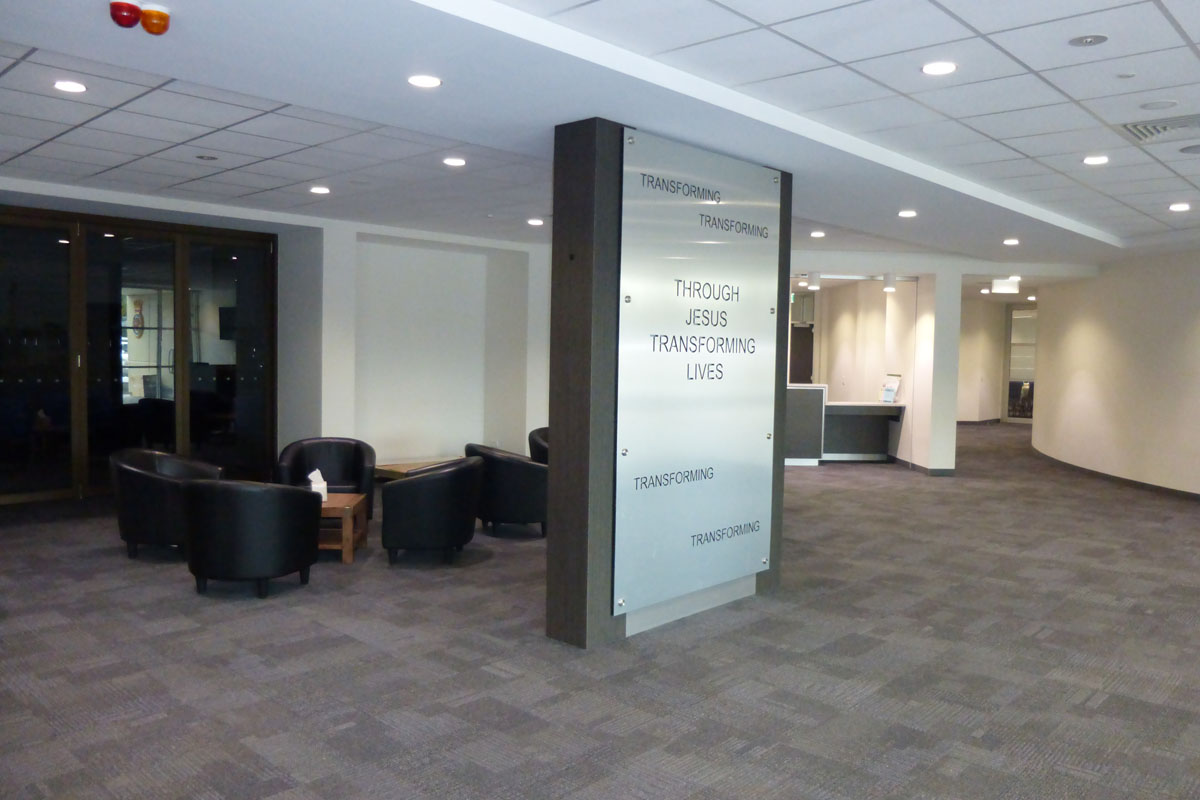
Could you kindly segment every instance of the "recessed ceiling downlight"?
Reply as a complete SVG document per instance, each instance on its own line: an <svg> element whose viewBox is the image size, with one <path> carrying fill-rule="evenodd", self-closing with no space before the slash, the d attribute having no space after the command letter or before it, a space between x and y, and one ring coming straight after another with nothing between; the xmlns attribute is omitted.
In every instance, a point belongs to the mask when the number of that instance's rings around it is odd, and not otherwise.
<svg viewBox="0 0 1200 800"><path fill-rule="evenodd" d="M64 92L71 93L81 93L86 91L86 86L80 82L72 80L59 80L54 83L54 89Z"/></svg>
<svg viewBox="0 0 1200 800"><path fill-rule="evenodd" d="M411 75L407 80L409 84L415 87L429 89L440 87L442 84L442 80L436 76L423 74Z"/></svg>
<svg viewBox="0 0 1200 800"><path fill-rule="evenodd" d="M1191 210L1191 206L1190 203L1184 202L1177 202L1169 205L1169 210L1173 212L1185 212Z"/></svg>
<svg viewBox="0 0 1200 800"><path fill-rule="evenodd" d="M899 217L908 219L910 218L914 218L918 215L916 210L909 209L905 209L898 212Z"/></svg>
<svg viewBox="0 0 1200 800"><path fill-rule="evenodd" d="M544 225L544 219L534 217L527 220L528 224L535 227Z"/></svg>
<svg viewBox="0 0 1200 800"><path fill-rule="evenodd" d="M935 61L924 64L922 68L923 73L930 76L943 76L951 74L957 70L957 66L954 62L944 61Z"/></svg>
<svg viewBox="0 0 1200 800"><path fill-rule="evenodd" d="M448 157L443 159L442 163L447 166L452 167L461 167L466 165L466 159L459 157Z"/></svg>
<svg viewBox="0 0 1200 800"><path fill-rule="evenodd" d="M1092 166L1098 166L1107 164L1110 158L1106 155L1098 155L1089 155L1084 157L1083 162L1085 165Z"/></svg>
<svg viewBox="0 0 1200 800"><path fill-rule="evenodd" d="M315 185L309 188L310 193L321 195L326 195L330 193L330 188L326 186L319 185Z"/></svg>
<svg viewBox="0 0 1200 800"><path fill-rule="evenodd" d="M810 234L810 238L824 238L827 234L821 230L813 230Z"/></svg>
<svg viewBox="0 0 1200 800"><path fill-rule="evenodd" d="M1069 40L1068 45L1076 47L1088 47L1100 45L1108 41L1108 37L1104 35L1096 34L1076 37Z"/></svg>
<svg viewBox="0 0 1200 800"><path fill-rule="evenodd" d="M980 293L984 295L989 295L992 291L988 288L980 288Z"/></svg>
<svg viewBox="0 0 1200 800"><path fill-rule="evenodd" d="M1194 155L1200 155L1200 143L1195 145L1190 145L1180 148L1180 152L1185 154Z"/></svg>
<svg viewBox="0 0 1200 800"><path fill-rule="evenodd" d="M1036 302L1038 296L1034 295L1030 295L1025 299L1030 302Z"/></svg>
<svg viewBox="0 0 1200 800"><path fill-rule="evenodd" d="M1003 244L1007 246L1016 246L1020 244L1019 239L1017 238L1008 238L1003 240Z"/></svg>
<svg viewBox="0 0 1200 800"><path fill-rule="evenodd" d="M1173 108L1179 105L1178 101L1174 100L1160 100L1158 101L1152 101L1141 104L1138 108L1145 110L1155 110L1155 111Z"/></svg>

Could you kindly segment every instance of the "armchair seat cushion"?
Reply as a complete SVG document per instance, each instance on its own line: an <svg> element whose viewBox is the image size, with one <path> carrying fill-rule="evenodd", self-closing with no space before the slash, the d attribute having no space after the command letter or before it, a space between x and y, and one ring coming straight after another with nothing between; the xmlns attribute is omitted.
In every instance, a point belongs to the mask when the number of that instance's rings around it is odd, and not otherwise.
<svg viewBox="0 0 1200 800"><path fill-rule="evenodd" d="M386 483L381 490L383 508L382 547L388 551L390 563L395 563L398 550L442 550L448 562L473 538L478 502L484 476L484 466L482 458L470 457L434 465L410 472L406 477Z"/></svg>

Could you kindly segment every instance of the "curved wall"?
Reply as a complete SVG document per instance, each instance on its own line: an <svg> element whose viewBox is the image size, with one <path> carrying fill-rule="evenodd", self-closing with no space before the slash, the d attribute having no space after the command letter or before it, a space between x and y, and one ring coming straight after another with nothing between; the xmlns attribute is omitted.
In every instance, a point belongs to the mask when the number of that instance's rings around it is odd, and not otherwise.
<svg viewBox="0 0 1200 800"><path fill-rule="evenodd" d="M1132 480L1200 494L1200 253L1195 252L1106 268L1098 278L1046 286L1040 290L1033 446L1040 452L1070 464Z"/></svg>

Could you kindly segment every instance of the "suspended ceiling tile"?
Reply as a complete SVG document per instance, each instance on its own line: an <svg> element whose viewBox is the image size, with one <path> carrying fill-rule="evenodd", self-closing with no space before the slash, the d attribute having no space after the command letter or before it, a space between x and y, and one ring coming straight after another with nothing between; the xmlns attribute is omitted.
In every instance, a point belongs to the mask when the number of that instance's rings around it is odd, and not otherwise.
<svg viewBox="0 0 1200 800"><path fill-rule="evenodd" d="M0 114L0 134L14 135L41 140L50 139L70 129L70 125L11 114Z"/></svg>
<svg viewBox="0 0 1200 800"><path fill-rule="evenodd" d="M488 169L488 175L507 181L514 185L535 184L539 186L548 188L551 184L552 176L552 168L548 165L535 165L518 163Z"/></svg>
<svg viewBox="0 0 1200 800"><path fill-rule="evenodd" d="M1068 177L1052 173L1044 175L1036 175L999 179L993 184L1003 192L1025 192L1054 189L1068 189L1078 185Z"/></svg>
<svg viewBox="0 0 1200 800"><path fill-rule="evenodd" d="M119 167L81 180L80 184L105 188L146 191L156 191L179 181L179 177L145 172L124 167Z"/></svg>
<svg viewBox="0 0 1200 800"><path fill-rule="evenodd" d="M1192 41L1200 44L1200 5L1193 0L1160 0L1168 11L1183 28Z"/></svg>
<svg viewBox="0 0 1200 800"><path fill-rule="evenodd" d="M976 143L990 140L975 131L953 120L944 120L936 122L902 128L895 128L872 132L863 136L870 141L905 152L916 150L927 150L931 148Z"/></svg>
<svg viewBox="0 0 1200 800"><path fill-rule="evenodd" d="M47 157L26 153L6 162L5 166L21 169L37 169L60 180L66 178L79 178L96 173L106 168L101 165Z"/></svg>
<svg viewBox="0 0 1200 800"><path fill-rule="evenodd" d="M1050 70L1043 73L1043 77L1077 100L1147 91L1200 82L1200 58L1188 47L1177 48Z"/></svg>
<svg viewBox="0 0 1200 800"><path fill-rule="evenodd" d="M1110 165L1103 169L1077 173L1075 176L1079 181L1103 190L1108 186L1117 186L1128 181L1136 181L1159 178L1170 177L1174 174L1166 167L1156 162L1137 163L1126 166L1115 166Z"/></svg>
<svg viewBox="0 0 1200 800"><path fill-rule="evenodd" d="M1082 101L1082 105L1110 124L1119 125L1131 122L1151 120L1194 114L1200 111L1200 84L1189 85L1109 97L1091 99ZM1169 100L1178 104L1171 108L1161 109L1157 108L1147 109L1140 107L1149 102L1161 102Z"/></svg>
<svg viewBox="0 0 1200 800"><path fill-rule="evenodd" d="M229 190L237 188L227 184L205 185L199 185L195 182L169 187L161 190L161 194L169 197L218 202L233 201L237 198L237 194L231 194Z"/></svg>
<svg viewBox="0 0 1200 800"><path fill-rule="evenodd" d="M1186 43L1152 2L1143 2L996 34L991 37L995 43L1035 70L1046 70L1058 67L1091 62L1158 50L1177 48ZM1077 47L1067 44L1072 38L1095 34L1108 35L1108 42L1091 47Z"/></svg>
<svg viewBox="0 0 1200 800"><path fill-rule="evenodd" d="M331 170L324 166L315 166L273 159L261 161L239 168L238 172L251 172L290 181L304 181L329 174Z"/></svg>
<svg viewBox="0 0 1200 800"><path fill-rule="evenodd" d="M192 179L209 175L224 170L216 162L182 161L150 156L130 163L125 167L147 172L176 176L182 179Z"/></svg>
<svg viewBox="0 0 1200 800"><path fill-rule="evenodd" d="M960 166L956 171L961 174L979 180L986 180L1048 174L1052 171L1047 168L1027 158L1016 157L1011 159L964 165Z"/></svg>
<svg viewBox="0 0 1200 800"><path fill-rule="evenodd" d="M1090 152L1082 149L1074 153L1050 154L1037 157L1040 162L1056 170L1069 174L1094 175L1115 169L1131 166L1156 163L1155 161L1140 149L1132 146L1122 140L1121 146L1103 149L1102 154L1109 156L1109 163L1104 165L1085 165L1081 159Z"/></svg>
<svg viewBox="0 0 1200 800"><path fill-rule="evenodd" d="M131 154L64 143L59 140L55 140L41 145L32 151L31 154L44 157L72 161L95 166L99 168L106 168L125 163L136 158Z"/></svg>
<svg viewBox="0 0 1200 800"><path fill-rule="evenodd" d="M976 37L853 63L853 68L904 94L911 94L924 91L1024 74L1026 69L986 40ZM956 64L959 68L949 76L926 76L920 69L931 61L948 61Z"/></svg>
<svg viewBox="0 0 1200 800"><path fill-rule="evenodd" d="M16 62L16 60L11 58L0 56L0 73L2 71Z"/></svg>
<svg viewBox="0 0 1200 800"><path fill-rule="evenodd" d="M913 98L952 117L965 117L1017 110L1060 103L1067 99L1061 93L1045 84L1031 73L917 93Z"/></svg>
<svg viewBox="0 0 1200 800"><path fill-rule="evenodd" d="M1096 9L1098 0L1055 0L1051 3L1044 0L1004 0L1000 3L977 0L939 0L947 9L961 18L968 24L986 33L1033 25L1047 21L1089 13ZM1105 5L1116 5L1129 0L1103 0Z"/></svg>
<svg viewBox="0 0 1200 800"><path fill-rule="evenodd" d="M306 120L277 113L271 113L242 122L230 127L229 131L307 145L316 145L356 133L355 129Z"/></svg>
<svg viewBox="0 0 1200 800"><path fill-rule="evenodd" d="M757 29L667 52L656 57L659 61L721 84L729 86L781 76L813 69L832 64L829 60L767 29Z"/></svg>
<svg viewBox="0 0 1200 800"><path fill-rule="evenodd" d="M183 162L189 164L196 163L217 168L221 170L240 167L258 160L257 156L220 151L207 147L201 147L188 143L173 146L156 154L159 159Z"/></svg>
<svg viewBox="0 0 1200 800"><path fill-rule="evenodd" d="M365 121L295 105L288 105L278 109L275 113L284 116L306 120L327 125L359 131L371 130L380 127L378 123Z"/></svg>
<svg viewBox="0 0 1200 800"><path fill-rule="evenodd" d="M27 151L36 147L41 143L41 139L3 133L0 133L0 148L13 154Z"/></svg>
<svg viewBox="0 0 1200 800"><path fill-rule="evenodd" d="M0 87L22 91L54 98L69 99L109 108L119 105L148 91L147 87L108 79L33 63L26 61L16 65L0 77ZM87 92L76 94L66 94L54 88L55 81L68 79L79 81L87 87Z"/></svg>
<svg viewBox="0 0 1200 800"><path fill-rule="evenodd" d="M84 122L104 112L103 107L75 101L7 89L0 88L0 114L9 114L74 125Z"/></svg>
<svg viewBox="0 0 1200 800"><path fill-rule="evenodd" d="M141 156L147 155L171 147L171 142L102 130L90 127L77 127L58 137L56 141L61 143L101 149Z"/></svg>
<svg viewBox="0 0 1200 800"><path fill-rule="evenodd" d="M372 156L338 151L329 149L325 147L314 147L296 151L280 157L279 161L288 162L322 168L325 174L329 174L348 170L359 169L379 163L379 158Z"/></svg>
<svg viewBox="0 0 1200 800"><path fill-rule="evenodd" d="M201 192L228 197L236 197L256 192L255 188L219 180L219 175L197 179L178 184L173 188L188 192Z"/></svg>
<svg viewBox="0 0 1200 800"><path fill-rule="evenodd" d="M364 171L395 181L402 181L406 183L414 183L434 180L441 174L437 168L428 164L424 164L411 160L402 160L378 165Z"/></svg>
<svg viewBox="0 0 1200 800"><path fill-rule="evenodd" d="M1000 143L991 141L947 147L931 150L917 151L920 159L936 165L949 166L1007 160L1013 157L1014 151Z"/></svg>
<svg viewBox="0 0 1200 800"><path fill-rule="evenodd" d="M885 98L806 112L806 117L847 133L856 134L931 123L947 119L943 115L905 97L893 95Z"/></svg>
<svg viewBox="0 0 1200 800"><path fill-rule="evenodd" d="M1105 153L1110 150L1128 147L1127 141L1107 128L1094 127L1088 129L1003 139L1004 143L1031 157L1065 154L1074 154L1077 159L1092 153Z"/></svg>
<svg viewBox="0 0 1200 800"><path fill-rule="evenodd" d="M1200 176L1200 157L1194 155L1191 160L1171 161L1168 165L1172 172L1189 179L1194 179Z"/></svg>
<svg viewBox="0 0 1200 800"><path fill-rule="evenodd" d="M184 142L212 131L211 127L161 118L132 112L122 109L116 109L88 122L84 127L152 139L156 139L176 143Z"/></svg>
<svg viewBox="0 0 1200 800"><path fill-rule="evenodd" d="M723 5L760 23L768 25L803 16L807 16L851 4L860 0L721 0Z"/></svg>
<svg viewBox="0 0 1200 800"><path fill-rule="evenodd" d="M14 43L4 41L0 41L0 56L13 59L19 59L23 57L28 53L32 52L32 48Z"/></svg>
<svg viewBox="0 0 1200 800"><path fill-rule="evenodd" d="M638 53L647 54L659 53L754 27L753 23L741 16L711 3L698 3L693 0L658 0L650 4L642 0L598 0L592 3L576 7L555 15L554 22Z"/></svg>
<svg viewBox="0 0 1200 800"><path fill-rule="evenodd" d="M239 202L256 207L270 209L292 209L314 204L313 195L306 196L291 192L279 191L268 191L250 195L240 198Z"/></svg>
<svg viewBox="0 0 1200 800"><path fill-rule="evenodd" d="M741 91L793 111L801 112L882 98L891 95L890 90L843 67L831 67L742 86Z"/></svg>
<svg viewBox="0 0 1200 800"><path fill-rule="evenodd" d="M994 138L1004 139L1090 128L1096 126L1096 118L1072 103L1060 103L1052 105L972 116L960 120L966 124Z"/></svg>
<svg viewBox="0 0 1200 800"><path fill-rule="evenodd" d="M535 15L545 17L580 4L587 0L500 0L504 4Z"/></svg>
<svg viewBox="0 0 1200 800"><path fill-rule="evenodd" d="M323 149L369 157L377 161L398 160L434 150L431 146L370 132L356 134L324 144Z"/></svg>
<svg viewBox="0 0 1200 800"><path fill-rule="evenodd" d="M1167 204L1180 200L1190 200L1196 191L1190 182L1180 177L1170 177L1145 180L1137 180L1120 183L1103 187L1105 191L1116 194L1120 194L1123 201L1132 202L1140 196L1153 196L1166 199Z"/></svg>
<svg viewBox="0 0 1200 800"><path fill-rule="evenodd" d="M462 144L459 140L438 136L408 129L391 126L373 128L370 133L381 136L399 139L407 142L426 145L431 149L445 148Z"/></svg>
<svg viewBox="0 0 1200 800"><path fill-rule="evenodd" d="M926 0L868 0L857 4L845 6L790 22L773 25L774 29L837 61L849 62L971 37L975 33ZM902 29L904 37L896 35Z"/></svg>
<svg viewBox="0 0 1200 800"><path fill-rule="evenodd" d="M295 181L289 178L285 178L247 171L246 169L235 169L213 174L209 179L215 182L227 183L255 190L261 190L274 189L293 184Z"/></svg>
<svg viewBox="0 0 1200 800"><path fill-rule="evenodd" d="M219 128L243 121L251 117L260 115L262 111L257 109L215 101L165 90L156 90L123 106L123 110L179 121Z"/></svg>
<svg viewBox="0 0 1200 800"><path fill-rule="evenodd" d="M270 111L285 107L283 103L236 92L229 91L192 83L175 80L166 88L172 92L238 106L265 111Z"/></svg>
<svg viewBox="0 0 1200 800"><path fill-rule="evenodd" d="M43 50L37 50L28 56L27 60L39 64L75 71L86 75L95 76L147 87L157 87L168 81L167 77L126 68L118 67L74 56Z"/></svg>
<svg viewBox="0 0 1200 800"><path fill-rule="evenodd" d="M1174 167L1174 162L1185 161L1200 161L1200 154L1180 152L1185 147L1200 147L1200 130L1195 130L1194 138L1182 139L1154 144L1143 145L1142 149L1151 156Z"/></svg>
<svg viewBox="0 0 1200 800"><path fill-rule="evenodd" d="M191 146L262 158L270 158L300 149L304 146L290 141L285 141L226 130L221 130L195 139L188 143Z"/></svg>

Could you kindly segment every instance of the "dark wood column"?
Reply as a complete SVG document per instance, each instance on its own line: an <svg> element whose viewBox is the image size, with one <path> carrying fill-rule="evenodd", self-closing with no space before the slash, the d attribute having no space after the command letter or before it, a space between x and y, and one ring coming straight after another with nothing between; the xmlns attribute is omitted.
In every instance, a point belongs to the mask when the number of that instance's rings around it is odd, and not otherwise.
<svg viewBox="0 0 1200 800"><path fill-rule="evenodd" d="M612 616L612 600L617 350L623 147L624 126L602 119L591 119L557 126L555 134L549 420L551 434L547 536L547 635L582 648L625 638L625 618Z"/></svg>

